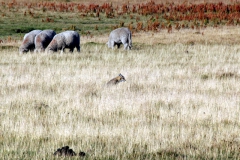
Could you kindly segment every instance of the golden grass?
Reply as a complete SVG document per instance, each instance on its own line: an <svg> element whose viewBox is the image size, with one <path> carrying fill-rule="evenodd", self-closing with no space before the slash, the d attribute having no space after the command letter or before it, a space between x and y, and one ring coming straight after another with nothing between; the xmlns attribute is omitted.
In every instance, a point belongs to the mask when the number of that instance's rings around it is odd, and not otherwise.
<svg viewBox="0 0 240 160"><path fill-rule="evenodd" d="M82 151L86 152L86 159L158 159L162 158L177 159L216 159L239 158L240 132L239 84L240 74L240 46L237 42L239 28L226 28L222 29L204 30L204 35L195 34L192 30L186 30L169 34L163 32L151 34L140 33L133 36L133 50L129 51L107 49L105 43L108 36L90 38L82 37L81 53L68 54L31 54L19 55L16 48L1 50L0 69L1 80L0 89L0 143L1 147L0 154L3 159L54 159L53 153L58 148L67 145L76 152ZM105 88L105 84L120 73L125 76L126 81L116 86ZM236 35L236 39L233 43L230 34ZM196 43L187 43L192 40ZM216 36L210 36L216 32Z"/></svg>
<svg viewBox="0 0 240 160"><path fill-rule="evenodd" d="M161 30L158 32L143 32L133 33L133 42L137 43L150 45L163 44L174 44L179 43L192 45L193 44L237 44L240 40L240 30L238 26L223 26L219 27L210 27L198 29L182 29L178 31L173 29L172 33L167 33L166 29ZM86 44L84 43L93 42L100 43L107 42L108 38L108 34L103 34L105 35L94 37L83 37L81 41L81 43Z"/></svg>
<svg viewBox="0 0 240 160"><path fill-rule="evenodd" d="M176 44L178 43L191 45L198 44L227 44L231 45L236 44L240 41L240 30L238 26L220 26L222 27L213 28L215 27L210 27L199 29L183 29L178 31L173 29L172 33L167 33L166 29L161 30L158 32L143 32L133 33L133 34L132 38L134 43L138 43L135 45L136 49L142 46L140 45L143 44L149 45L164 44ZM96 43L101 44L105 44L108 40L108 38L109 34L103 34L100 36L91 36L81 35L81 44ZM22 44L22 40L15 40L8 42L6 41L2 43L0 43L0 47L3 46L7 46L12 47L10 46L18 47Z"/></svg>
<svg viewBox="0 0 240 160"><path fill-rule="evenodd" d="M240 36L240 31L237 26L223 26L215 28L211 27L210 27L198 29L190 30L192 29L183 29L178 31L174 29L172 33L167 33L167 31L165 30L160 30L162 31L156 33L152 32L152 33L147 32L137 33L136 34L135 42L144 43L151 44L149 45L161 43L162 44L180 43L187 44L197 44L195 43L202 44L234 44L239 43L240 39L237 38ZM142 37L142 36L145 38L138 38L139 36Z"/></svg>

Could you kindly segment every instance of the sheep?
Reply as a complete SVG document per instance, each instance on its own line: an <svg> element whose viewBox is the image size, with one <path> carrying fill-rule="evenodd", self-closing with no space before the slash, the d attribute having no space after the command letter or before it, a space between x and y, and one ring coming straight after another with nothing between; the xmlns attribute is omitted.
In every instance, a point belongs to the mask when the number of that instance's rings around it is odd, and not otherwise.
<svg viewBox="0 0 240 160"><path fill-rule="evenodd" d="M113 49L116 44L118 48L119 48L122 43L123 45L125 50L128 49L128 50L132 48L132 42L131 35L132 35L130 30L128 28L122 27L123 28L118 28L114 30L110 33L108 42L107 43L108 47Z"/></svg>
<svg viewBox="0 0 240 160"><path fill-rule="evenodd" d="M78 52L80 52L80 37L79 33L75 31L72 31L68 30L70 31L65 31L55 35L52 40L48 46L46 50L46 52L58 52L56 51L61 50L61 53L63 53L65 48L69 48L72 53L75 47L76 47Z"/></svg>
<svg viewBox="0 0 240 160"><path fill-rule="evenodd" d="M29 50L32 51L36 48L35 47L34 40L37 34L41 32L41 30L34 30L24 35L23 41L20 47L19 48L19 53L22 54L28 52Z"/></svg>
<svg viewBox="0 0 240 160"><path fill-rule="evenodd" d="M49 44L53 38L56 34L55 31L51 30L43 30L43 31L39 33L36 35L34 43L35 43L35 48L34 52L36 53L37 52L43 52L45 49Z"/></svg>

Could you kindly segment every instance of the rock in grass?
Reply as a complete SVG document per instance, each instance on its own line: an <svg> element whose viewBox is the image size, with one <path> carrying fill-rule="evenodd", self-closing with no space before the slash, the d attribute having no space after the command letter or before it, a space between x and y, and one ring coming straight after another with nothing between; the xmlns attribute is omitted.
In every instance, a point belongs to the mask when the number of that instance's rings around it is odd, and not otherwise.
<svg viewBox="0 0 240 160"><path fill-rule="evenodd" d="M56 149L58 150L54 152L54 155L57 156L76 156L77 155L73 150L68 147L70 146L66 146L64 147Z"/></svg>
<svg viewBox="0 0 240 160"><path fill-rule="evenodd" d="M84 152L80 151L79 154L80 157L83 157L87 154Z"/></svg>

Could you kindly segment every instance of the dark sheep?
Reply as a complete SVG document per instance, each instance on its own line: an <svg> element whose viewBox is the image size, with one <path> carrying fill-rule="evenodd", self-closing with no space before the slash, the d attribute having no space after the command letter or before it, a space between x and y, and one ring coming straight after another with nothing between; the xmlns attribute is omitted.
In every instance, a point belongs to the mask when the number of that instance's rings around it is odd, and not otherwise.
<svg viewBox="0 0 240 160"><path fill-rule="evenodd" d="M49 44L52 40L55 35L56 35L55 31L51 30L43 30L43 31L36 35L35 39L34 43L35 41L35 48L34 52L41 52L45 51L45 50Z"/></svg>

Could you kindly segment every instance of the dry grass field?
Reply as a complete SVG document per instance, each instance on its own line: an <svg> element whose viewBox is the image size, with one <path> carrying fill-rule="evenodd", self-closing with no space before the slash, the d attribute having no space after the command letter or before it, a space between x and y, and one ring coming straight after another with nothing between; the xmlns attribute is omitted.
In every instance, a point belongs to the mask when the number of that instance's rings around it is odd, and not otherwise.
<svg viewBox="0 0 240 160"><path fill-rule="evenodd" d="M226 21L209 21L206 26L198 26L203 21L196 22L194 28L184 27L179 30L174 29L178 22L173 21L169 22L162 18L157 19L162 23L172 24L174 28L170 33L167 28L159 28L155 31L135 31L132 36L133 50L126 51L122 48L113 50L107 48L106 44L110 30L125 21L125 25L132 24L137 28L138 18L143 22L154 22L153 15L142 16L137 13L127 14L108 18L104 12L98 17L93 14L80 13L76 6L74 11L66 10L60 11L58 7L55 11L33 4L38 0L30 0L25 4L25 0L14 1L0 4L0 110L0 159L44 159L48 160L53 159L148 159L240 159L240 70L240 29L237 21L228 25ZM39 29L51 28L58 32L68 29L76 29L81 35L81 52L59 54L60 53L48 54L44 53L38 54L31 53L20 55L18 51L23 35L34 28ZM77 153L84 152L86 156L57 157L52 154L62 146L68 146ZM126 81L114 86L107 86L106 82L120 74L125 75ZM203 1L205 0L187 1L180 0L173 3L217 3L222 1L217 0ZM86 4L94 3L99 4L105 3L105 0L93 1L58 0L55 2L78 2ZM127 2L114 0L112 5L119 5ZM145 3L143 0L138 1L134 0L128 3ZM232 4L239 1L227 1Z"/></svg>
<svg viewBox="0 0 240 160"><path fill-rule="evenodd" d="M0 159L56 159L53 155L56 149L67 145L77 153L82 151L87 154L81 159L236 159L240 158L240 108L239 89L240 71L240 47L239 43L240 31L239 27L224 27L220 28L209 28L202 30L203 34L199 34L192 30L177 31L170 34L165 31L152 34L140 33L133 35L133 50L129 51L108 49L105 44L107 36L89 38L83 36L81 40L81 53L49 54L29 54L19 55L16 47L1 48L0 71L1 82L0 87L0 148ZM126 81L116 86L108 87L104 84L120 73L125 76ZM5 46L12 46L21 44L17 41L17 44L5 44ZM79 159L79 155L75 157L65 159Z"/></svg>

